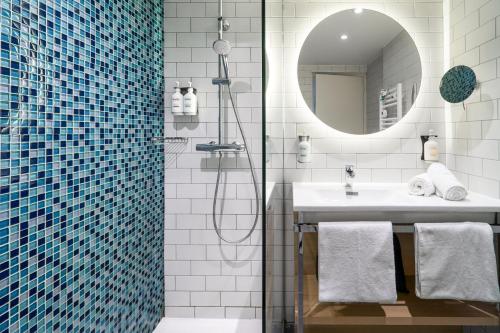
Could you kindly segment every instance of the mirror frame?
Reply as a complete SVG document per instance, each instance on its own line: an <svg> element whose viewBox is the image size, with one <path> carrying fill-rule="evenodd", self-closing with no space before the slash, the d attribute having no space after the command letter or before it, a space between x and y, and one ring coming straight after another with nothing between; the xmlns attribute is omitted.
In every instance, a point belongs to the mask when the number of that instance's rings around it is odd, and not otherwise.
<svg viewBox="0 0 500 333"><path fill-rule="evenodd" d="M424 76L422 56L419 45L414 37L414 32L410 32L405 25L399 19L388 13L372 8L361 8L368 10L387 16L399 24L410 36L415 46L420 62L421 75L420 76L419 88L412 105L399 121L387 128L376 132L361 134L355 134L342 131L326 123L320 118L316 114L307 103L300 87L298 73L300 54L308 37L317 26L325 20L332 16L344 11L356 9L360 7L345 7L347 8L337 9L326 15L320 18L309 27L308 30L303 32L304 37L296 47L296 54L295 59L294 74L296 82L297 90L302 100L302 107L308 110L319 122L338 133L349 136L365 137L378 135L392 129L396 128L398 124L403 123L405 118L412 112L413 114L422 91L422 86L425 78L429 76Z"/></svg>

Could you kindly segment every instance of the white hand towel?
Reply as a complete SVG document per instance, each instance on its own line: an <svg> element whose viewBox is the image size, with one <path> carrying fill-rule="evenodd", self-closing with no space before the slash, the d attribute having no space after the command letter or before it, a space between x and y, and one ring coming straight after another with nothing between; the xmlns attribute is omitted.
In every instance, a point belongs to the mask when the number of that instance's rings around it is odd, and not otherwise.
<svg viewBox="0 0 500 333"><path fill-rule="evenodd" d="M431 179L427 173L422 173L412 178L408 183L409 190L409 194L419 196L425 196L427 197L435 193L435 187Z"/></svg>
<svg viewBox="0 0 500 333"><path fill-rule="evenodd" d="M455 176L449 171L447 167L440 163L432 163L428 168L427 172L433 183L436 188L436 193L441 197L447 200L457 201L465 199L467 195L467 191L463 185L463 184L459 182Z"/></svg>
<svg viewBox="0 0 500 333"><path fill-rule="evenodd" d="M318 246L319 264L319 302L339 302L352 303L357 302L380 303L395 303L397 299L396 289L392 223L388 222L326 222L319 224Z"/></svg>
<svg viewBox="0 0 500 333"><path fill-rule="evenodd" d="M421 223L415 224L415 256L416 278L416 295L424 299L453 299L474 301L499 302L500 298L492 229L487 223Z"/></svg>

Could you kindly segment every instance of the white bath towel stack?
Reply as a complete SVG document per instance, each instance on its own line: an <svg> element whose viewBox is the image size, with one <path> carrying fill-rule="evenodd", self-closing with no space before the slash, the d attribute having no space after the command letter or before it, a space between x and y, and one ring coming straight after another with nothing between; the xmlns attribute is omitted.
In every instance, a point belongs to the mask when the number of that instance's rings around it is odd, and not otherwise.
<svg viewBox="0 0 500 333"><path fill-rule="evenodd" d="M435 193L439 196L446 200L458 201L466 198L467 194L467 190L463 185L453 174L446 166L441 163L432 163L428 168L426 173L419 174L411 179L408 183L408 190L410 195L423 196L429 196Z"/></svg>
<svg viewBox="0 0 500 333"><path fill-rule="evenodd" d="M396 290L392 224L388 222L326 222L319 223L318 242L319 270L319 302L339 302L354 303L358 302L379 303L395 303L397 298Z"/></svg>
<svg viewBox="0 0 500 333"><path fill-rule="evenodd" d="M432 181L436 189L436 194L441 197L447 200L457 201L465 199L467 195L467 191L463 185L453 174L446 166L440 163L433 163L428 167L427 173Z"/></svg>
<svg viewBox="0 0 500 333"><path fill-rule="evenodd" d="M500 296L492 231L491 226L485 223L467 222L463 223L415 223L415 257L416 279L416 295L424 299L453 299L473 301L500 302Z"/></svg>
<svg viewBox="0 0 500 333"><path fill-rule="evenodd" d="M435 193L435 187L431 179L427 173L423 173L414 177L410 180L408 184L409 188L409 194L417 196L425 196L427 197Z"/></svg>

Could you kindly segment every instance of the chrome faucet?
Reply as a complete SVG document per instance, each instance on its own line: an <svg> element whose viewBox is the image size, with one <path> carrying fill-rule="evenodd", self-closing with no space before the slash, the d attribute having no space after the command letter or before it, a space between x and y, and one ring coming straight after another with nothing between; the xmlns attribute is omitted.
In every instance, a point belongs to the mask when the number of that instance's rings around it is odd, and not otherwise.
<svg viewBox="0 0 500 333"><path fill-rule="evenodd" d="M355 177L354 166L352 165L346 165L345 168L345 180L346 182L345 187L350 188L352 188L353 184L353 181Z"/></svg>

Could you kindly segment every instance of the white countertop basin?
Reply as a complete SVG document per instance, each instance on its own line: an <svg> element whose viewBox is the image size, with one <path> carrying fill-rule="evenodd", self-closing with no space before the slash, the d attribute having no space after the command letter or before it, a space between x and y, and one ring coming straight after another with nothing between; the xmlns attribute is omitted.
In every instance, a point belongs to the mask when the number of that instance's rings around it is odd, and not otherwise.
<svg viewBox="0 0 500 333"><path fill-rule="evenodd" d="M435 195L428 197L408 195L407 183L355 183L351 191L358 192L358 196L347 196L344 184L338 183L293 183L293 210L299 212L330 212L383 211L412 212L500 212L500 200L476 193L470 192L464 201L447 201Z"/></svg>

